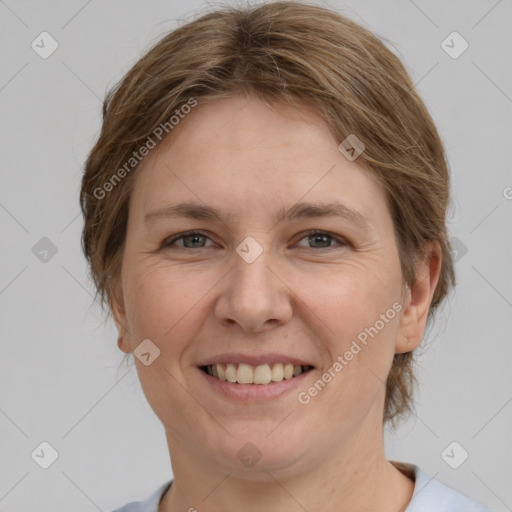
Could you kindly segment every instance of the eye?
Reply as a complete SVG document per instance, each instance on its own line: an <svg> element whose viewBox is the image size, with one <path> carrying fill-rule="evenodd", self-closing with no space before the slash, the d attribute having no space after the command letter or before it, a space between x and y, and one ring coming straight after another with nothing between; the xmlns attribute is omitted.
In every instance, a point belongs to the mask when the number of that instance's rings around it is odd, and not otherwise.
<svg viewBox="0 0 512 512"><path fill-rule="evenodd" d="M208 236L198 231L188 231L175 236L168 239L163 242L162 247L163 249L172 245L177 245L178 247L191 248L204 248L203 242L210 239ZM180 240L183 240L183 244L177 244L175 243Z"/></svg>
<svg viewBox="0 0 512 512"><path fill-rule="evenodd" d="M305 235L300 241L307 239L307 243L313 244L313 247L308 248L324 249L328 249L334 246L330 242L337 242L341 246L347 246L348 244L346 241L327 232L317 230L313 230Z"/></svg>

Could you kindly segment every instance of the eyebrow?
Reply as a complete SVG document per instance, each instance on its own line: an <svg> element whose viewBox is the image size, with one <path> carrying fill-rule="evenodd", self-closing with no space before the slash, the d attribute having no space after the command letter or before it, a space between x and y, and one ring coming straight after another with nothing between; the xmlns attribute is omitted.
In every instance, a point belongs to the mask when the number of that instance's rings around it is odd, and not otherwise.
<svg viewBox="0 0 512 512"><path fill-rule="evenodd" d="M302 202L296 204L287 210L283 208L279 212L276 217L276 223L289 222L297 219L335 217L340 217L353 222L363 227L369 227L373 224L358 211L350 208L338 202L322 203L316 203ZM181 203L167 206L147 212L144 217L144 224L148 224L158 219L181 218L185 218L199 220L221 220L223 223L236 216L232 215L225 215L219 210L210 206L188 202Z"/></svg>

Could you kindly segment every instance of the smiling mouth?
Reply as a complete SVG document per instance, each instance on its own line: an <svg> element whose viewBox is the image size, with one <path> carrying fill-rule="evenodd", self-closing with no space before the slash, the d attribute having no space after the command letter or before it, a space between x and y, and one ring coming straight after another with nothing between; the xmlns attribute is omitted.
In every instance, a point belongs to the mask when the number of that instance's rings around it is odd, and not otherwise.
<svg viewBox="0 0 512 512"><path fill-rule="evenodd" d="M225 364L217 364L198 367L203 371L212 377L222 381L240 384L253 384L266 385L287 380L292 379L312 370L314 367L310 365L302 366L285 363L265 364L254 366L243 363L229 363Z"/></svg>

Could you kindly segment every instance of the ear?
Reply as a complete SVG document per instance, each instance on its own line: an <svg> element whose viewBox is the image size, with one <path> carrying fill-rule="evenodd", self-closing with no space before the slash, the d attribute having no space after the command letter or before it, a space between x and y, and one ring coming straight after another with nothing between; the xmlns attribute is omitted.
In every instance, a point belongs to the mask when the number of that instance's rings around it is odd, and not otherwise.
<svg viewBox="0 0 512 512"><path fill-rule="evenodd" d="M112 294L111 305L112 314L119 333L118 345L121 351L129 354L132 350L129 335L129 330L122 287L119 283L115 288Z"/></svg>
<svg viewBox="0 0 512 512"><path fill-rule="evenodd" d="M412 351L420 345L424 335L428 314L435 290L439 280L441 267L442 254L440 246L438 242L427 242L419 253L416 265L415 282L411 288L408 287L403 302L403 310L399 327L399 333L395 346L395 353L403 353Z"/></svg>

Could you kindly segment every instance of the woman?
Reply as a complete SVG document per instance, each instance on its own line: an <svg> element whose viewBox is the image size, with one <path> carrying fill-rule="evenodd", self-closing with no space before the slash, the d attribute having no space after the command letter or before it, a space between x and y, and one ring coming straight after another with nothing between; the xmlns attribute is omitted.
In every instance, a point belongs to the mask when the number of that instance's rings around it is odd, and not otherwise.
<svg viewBox="0 0 512 512"><path fill-rule="evenodd" d="M449 177L443 146L430 116L400 61L371 33L342 16L320 7L290 2L279 2L246 9L223 9L206 15L168 34L137 62L105 100L102 132L87 161L80 194L85 223L82 243L98 293L113 316L119 332L118 348L133 356L145 396L164 426L174 475L143 502L128 504L117 511L236 510L409 511L487 511L483 505L432 479L416 465L385 460L383 424L393 425L411 409L414 384L413 354L434 314L455 281L445 222L449 193Z"/></svg>

